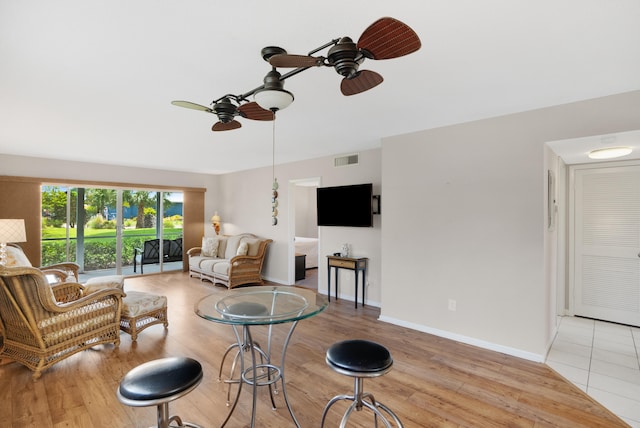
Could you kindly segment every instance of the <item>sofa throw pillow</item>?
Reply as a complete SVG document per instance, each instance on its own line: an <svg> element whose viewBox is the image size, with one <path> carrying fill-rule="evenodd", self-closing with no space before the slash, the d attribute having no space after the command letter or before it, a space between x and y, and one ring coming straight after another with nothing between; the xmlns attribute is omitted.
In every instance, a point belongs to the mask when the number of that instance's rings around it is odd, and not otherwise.
<svg viewBox="0 0 640 428"><path fill-rule="evenodd" d="M262 241L259 239L246 238L244 241L248 244L248 248L247 255L252 256L257 256L260 248L260 245Z"/></svg>
<svg viewBox="0 0 640 428"><path fill-rule="evenodd" d="M202 240L201 251L201 255L207 257L217 257L218 252L219 240L215 238L209 237L203 237Z"/></svg>
<svg viewBox="0 0 640 428"><path fill-rule="evenodd" d="M240 256L244 256L247 255L248 249L248 243L244 241L242 241L239 245L237 250L236 255Z"/></svg>

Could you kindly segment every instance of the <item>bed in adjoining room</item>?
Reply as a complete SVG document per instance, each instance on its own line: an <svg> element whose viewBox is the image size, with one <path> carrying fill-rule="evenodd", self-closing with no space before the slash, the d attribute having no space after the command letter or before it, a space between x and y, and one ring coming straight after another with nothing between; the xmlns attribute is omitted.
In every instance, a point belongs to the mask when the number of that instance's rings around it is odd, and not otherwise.
<svg viewBox="0 0 640 428"><path fill-rule="evenodd" d="M298 254L306 254L305 263L306 264L306 269L314 268L318 267L318 238L299 237L295 236L295 252Z"/></svg>

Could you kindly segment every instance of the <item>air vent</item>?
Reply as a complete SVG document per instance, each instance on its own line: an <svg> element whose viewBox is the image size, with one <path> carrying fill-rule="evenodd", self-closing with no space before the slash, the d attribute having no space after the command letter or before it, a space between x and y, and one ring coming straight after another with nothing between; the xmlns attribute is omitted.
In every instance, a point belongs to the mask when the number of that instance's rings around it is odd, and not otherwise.
<svg viewBox="0 0 640 428"><path fill-rule="evenodd" d="M334 167L342 167L347 166L358 165L359 161L359 155L357 154L350 154L352 155L348 155L334 158Z"/></svg>

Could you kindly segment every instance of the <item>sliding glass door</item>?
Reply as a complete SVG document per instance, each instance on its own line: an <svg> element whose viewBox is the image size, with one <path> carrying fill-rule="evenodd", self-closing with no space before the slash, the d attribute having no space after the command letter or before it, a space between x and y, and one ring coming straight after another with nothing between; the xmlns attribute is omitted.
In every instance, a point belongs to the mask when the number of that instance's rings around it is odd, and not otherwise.
<svg viewBox="0 0 640 428"><path fill-rule="evenodd" d="M84 277L114 273L121 274L133 274L135 261L136 274L182 269L182 193L153 191L142 189L124 189L89 187L78 188L52 185L42 186L42 255L43 265L67 261L73 261L79 264ZM159 240L158 252L143 260L142 255L146 241ZM139 265L144 262L144 269Z"/></svg>

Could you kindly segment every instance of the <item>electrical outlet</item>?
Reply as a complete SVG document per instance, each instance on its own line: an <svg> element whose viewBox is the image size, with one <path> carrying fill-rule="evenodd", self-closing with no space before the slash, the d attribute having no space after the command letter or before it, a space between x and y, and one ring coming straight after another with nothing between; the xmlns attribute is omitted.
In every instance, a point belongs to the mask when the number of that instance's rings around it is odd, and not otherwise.
<svg viewBox="0 0 640 428"><path fill-rule="evenodd" d="M452 299L449 299L448 304L448 310L452 311L456 311L456 300Z"/></svg>

